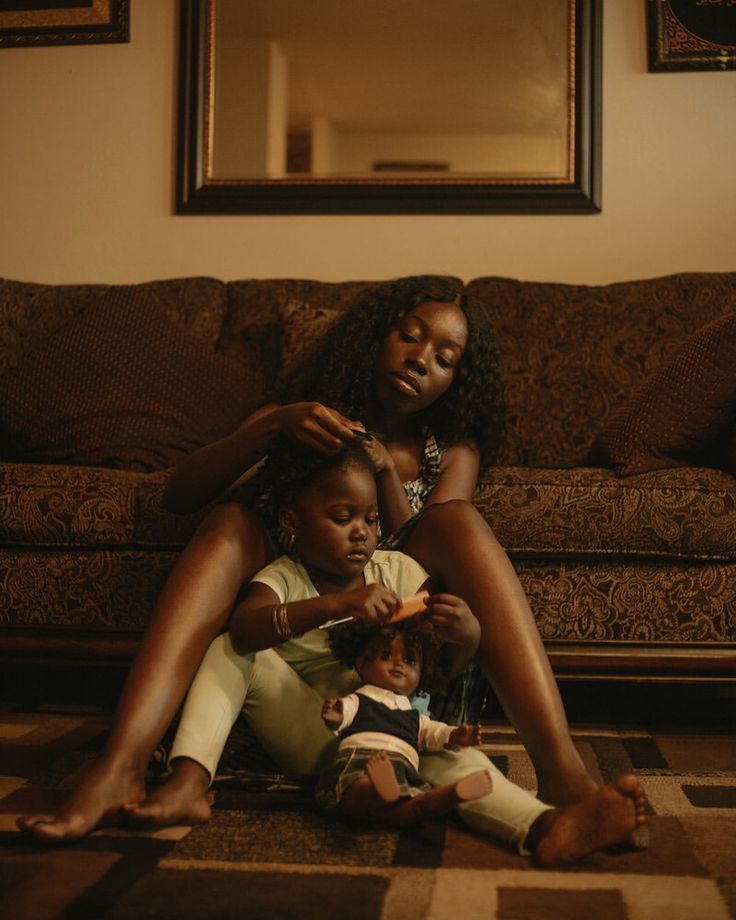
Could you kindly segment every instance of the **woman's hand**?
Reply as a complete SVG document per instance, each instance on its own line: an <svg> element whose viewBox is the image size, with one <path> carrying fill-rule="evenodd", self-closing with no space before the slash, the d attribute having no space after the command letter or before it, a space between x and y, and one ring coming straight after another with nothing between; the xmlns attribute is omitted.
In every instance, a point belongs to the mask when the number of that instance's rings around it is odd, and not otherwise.
<svg viewBox="0 0 736 920"><path fill-rule="evenodd" d="M361 588L347 592L343 596L345 600L344 609L344 616L370 623L382 624L387 622L400 605L400 600L394 592L384 586L376 584L371 584Z"/></svg>
<svg viewBox="0 0 736 920"><path fill-rule="evenodd" d="M428 597L426 602L428 610L428 619L433 625L440 641L464 647L469 661L476 652L480 638L480 624L468 606L460 597L446 593L438 593Z"/></svg>
<svg viewBox="0 0 736 920"><path fill-rule="evenodd" d="M334 454L355 437L352 429L363 428L362 424L348 419L336 410L327 407L318 402L300 402L281 406L276 410L280 433L294 441L324 454Z"/></svg>

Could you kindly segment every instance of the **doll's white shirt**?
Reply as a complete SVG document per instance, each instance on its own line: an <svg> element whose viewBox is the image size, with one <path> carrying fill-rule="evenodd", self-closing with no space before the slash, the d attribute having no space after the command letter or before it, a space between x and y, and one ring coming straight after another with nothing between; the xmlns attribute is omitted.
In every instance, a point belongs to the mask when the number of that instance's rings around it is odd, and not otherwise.
<svg viewBox="0 0 736 920"><path fill-rule="evenodd" d="M413 707L408 697L374 685L367 684L360 687L356 692L341 698L343 709L343 719L335 733L337 734L352 724L359 706L359 693L392 709L409 710ZM388 733L374 732L358 732L343 740L339 746L339 750L354 748L364 748L380 750L387 750L401 754L418 770L419 758L416 750L406 742ZM440 750L448 743L452 727L444 723L432 720L424 714L419 715L418 743L420 750Z"/></svg>

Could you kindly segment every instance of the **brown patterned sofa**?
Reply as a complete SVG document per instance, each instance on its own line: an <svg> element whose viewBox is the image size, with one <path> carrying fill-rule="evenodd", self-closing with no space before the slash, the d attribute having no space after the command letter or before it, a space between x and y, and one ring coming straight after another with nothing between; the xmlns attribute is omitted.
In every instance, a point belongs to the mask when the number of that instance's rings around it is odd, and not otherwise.
<svg viewBox="0 0 736 920"><path fill-rule="evenodd" d="M167 515L160 502L167 471L184 453L232 429L250 406L265 399L279 373L288 373L304 347L366 286L365 282L326 283L292 280L222 282L204 277L125 286L86 285L60 286L0 281L0 655L8 662L126 663L129 659L171 566L200 518ZM476 499L518 569L559 676L647 679L727 680L736 678L736 483L725 446L736 413L735 370L710 383L696 367L695 379L708 385L689 410L696 427L707 416L706 444L691 442L632 475L618 476L623 467L601 433L630 409L632 397L674 361L680 367L683 344L722 317L736 314L736 273L694 274L594 287L478 278L467 289L486 304L497 325L509 416L502 455L478 487ZM679 406L678 384L665 380L664 396L654 394L655 417L639 425L645 434L658 426L667 397ZM709 337L733 347L733 324Z"/></svg>

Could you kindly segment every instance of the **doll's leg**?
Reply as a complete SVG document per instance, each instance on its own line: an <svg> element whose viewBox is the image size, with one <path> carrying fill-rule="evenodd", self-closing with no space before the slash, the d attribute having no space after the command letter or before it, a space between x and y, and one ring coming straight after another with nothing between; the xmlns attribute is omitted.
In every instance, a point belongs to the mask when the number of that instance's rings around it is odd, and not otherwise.
<svg viewBox="0 0 736 920"><path fill-rule="evenodd" d="M235 503L218 506L203 522L175 566L159 598L123 690L105 749L77 789L55 814L25 816L18 821L21 829L43 841L54 842L81 837L103 822L115 821L123 805L144 799L143 777L151 754L172 719L211 640L223 629L241 584L268 561L263 529L257 517Z"/></svg>
<svg viewBox="0 0 736 920"><path fill-rule="evenodd" d="M336 737L327 730L321 717L323 696L311 687L272 649L240 656L234 652L228 634L222 634L211 644L188 694L170 756L171 776L143 802L126 808L127 823L135 826L156 827L182 823L198 823L210 817L211 796L208 791L230 731L241 709L264 747L284 772L292 776L312 775L322 769L335 753ZM354 687L354 673L335 665L335 678L328 689L331 695L341 695Z"/></svg>
<svg viewBox="0 0 736 920"><path fill-rule="evenodd" d="M545 866L559 865L576 861L593 852L628 843L644 823L644 795L635 776L627 775L604 787L598 788L578 803L556 808L547 805L505 778L478 749L466 748L457 752L444 751L423 755L420 759L420 772L429 782L442 786L454 783L484 767L491 771L492 789L489 795L457 805L457 814L469 827L480 833L509 843L524 855L533 852L536 861Z"/></svg>
<svg viewBox="0 0 736 920"><path fill-rule="evenodd" d="M587 772L570 736L567 720L557 686L531 610L513 566L480 513L468 502L453 501L429 506L401 548L440 580L445 590L463 597L481 624L481 637L477 660L490 682L503 708L530 755L537 773L540 796L555 804L565 804L587 797L597 786Z"/></svg>

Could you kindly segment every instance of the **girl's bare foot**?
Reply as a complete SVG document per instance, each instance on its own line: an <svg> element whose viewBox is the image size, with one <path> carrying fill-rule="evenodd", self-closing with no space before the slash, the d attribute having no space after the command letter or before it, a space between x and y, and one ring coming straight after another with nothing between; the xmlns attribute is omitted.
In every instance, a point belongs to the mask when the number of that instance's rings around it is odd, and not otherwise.
<svg viewBox="0 0 736 920"><path fill-rule="evenodd" d="M179 758L174 763L172 773L166 782L157 788L143 802L127 804L123 810L124 823L129 826L139 828L159 828L174 825L190 825L204 823L211 818L211 808L214 797L209 790L209 774L197 762L184 758Z"/></svg>
<svg viewBox="0 0 736 920"><path fill-rule="evenodd" d="M48 843L59 843L76 840L101 827L117 823L123 806L141 801L145 796L145 788L140 772L127 765L121 766L102 760L94 764L79 786L55 813L26 815L19 818L17 824L21 831L41 842Z"/></svg>
<svg viewBox="0 0 736 920"><path fill-rule="evenodd" d="M621 777L611 784L599 789L592 795L578 803L544 812L533 825L527 839L527 846L533 850L535 863L543 867L563 865L578 861L589 854L625 844L638 833L645 821L645 803L643 791L636 777L630 774Z"/></svg>

